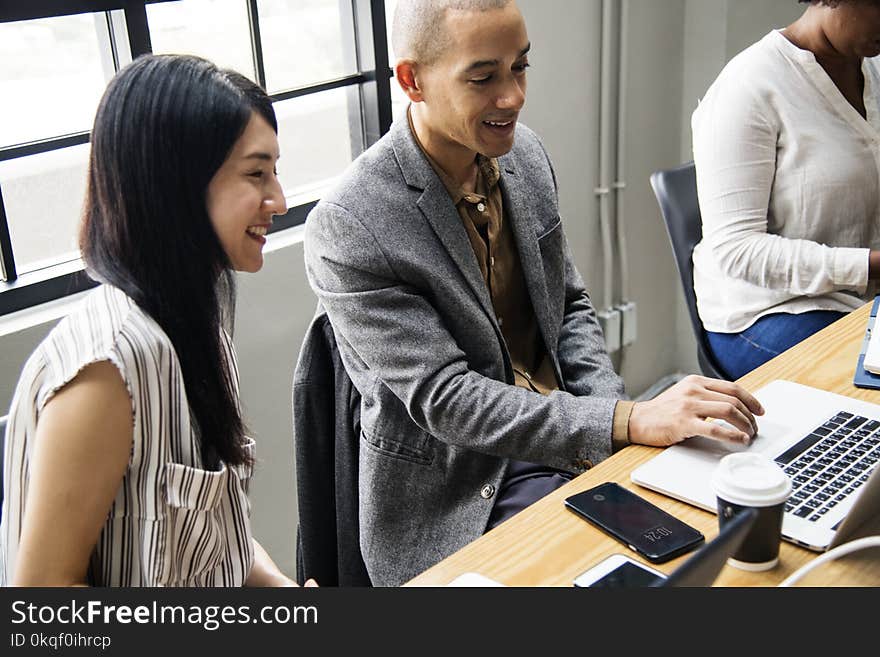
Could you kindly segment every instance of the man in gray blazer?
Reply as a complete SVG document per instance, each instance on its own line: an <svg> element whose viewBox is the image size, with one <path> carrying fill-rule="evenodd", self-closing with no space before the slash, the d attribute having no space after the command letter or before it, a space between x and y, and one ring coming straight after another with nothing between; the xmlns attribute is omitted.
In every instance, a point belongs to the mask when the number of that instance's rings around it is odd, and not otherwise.
<svg viewBox="0 0 880 657"><path fill-rule="evenodd" d="M754 414L763 412L755 399L733 383L691 376L649 402L626 402L622 381L613 370L591 302L570 254L559 215L556 182L550 160L536 135L516 120L525 100L529 42L521 13L510 0L399 0L393 30L397 80L411 101L407 117L352 164L334 190L317 205L306 221L305 254L309 281L331 321L345 367L362 396L359 480L361 549L371 580L376 585L400 585L629 442L667 446L697 433L747 443L755 431ZM725 419L728 425L706 422L706 417Z"/></svg>

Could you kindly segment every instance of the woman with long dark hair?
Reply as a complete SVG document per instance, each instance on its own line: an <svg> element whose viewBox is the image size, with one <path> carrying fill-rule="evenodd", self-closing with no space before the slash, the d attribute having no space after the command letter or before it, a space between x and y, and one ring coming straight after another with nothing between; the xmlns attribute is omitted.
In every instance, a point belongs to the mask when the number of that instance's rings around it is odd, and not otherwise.
<svg viewBox="0 0 880 657"><path fill-rule="evenodd" d="M185 586L293 585L251 536L247 488L255 456L239 408L237 369L230 334L234 302L233 271L257 272L263 263L262 248L273 216L287 210L275 170L279 151L276 120L270 99L261 88L243 76L196 57L171 55L140 57L115 75L104 94L95 119L80 245L88 273L101 284L45 338L26 363L14 395L8 421L2 521L0 579L14 585Z"/></svg>

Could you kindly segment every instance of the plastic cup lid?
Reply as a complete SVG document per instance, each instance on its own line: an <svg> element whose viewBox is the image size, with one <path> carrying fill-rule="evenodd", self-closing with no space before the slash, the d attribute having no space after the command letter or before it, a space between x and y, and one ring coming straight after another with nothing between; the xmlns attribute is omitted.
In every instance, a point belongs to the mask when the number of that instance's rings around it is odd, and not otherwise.
<svg viewBox="0 0 880 657"><path fill-rule="evenodd" d="M734 453L724 457L714 471L712 482L716 495L729 502L746 506L755 506L760 507L776 505L787 500L791 493L792 487L790 479L775 462L768 457L757 453Z"/></svg>

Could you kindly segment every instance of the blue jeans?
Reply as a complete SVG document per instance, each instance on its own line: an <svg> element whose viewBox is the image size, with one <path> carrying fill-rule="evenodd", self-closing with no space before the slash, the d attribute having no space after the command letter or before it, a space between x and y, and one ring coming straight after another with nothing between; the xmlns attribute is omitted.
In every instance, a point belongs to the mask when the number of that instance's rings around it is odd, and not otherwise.
<svg viewBox="0 0 880 657"><path fill-rule="evenodd" d="M764 316L740 333L718 333L707 331L708 340L717 361L731 379L737 379L818 331L844 316L841 312L818 310L799 314L779 313Z"/></svg>

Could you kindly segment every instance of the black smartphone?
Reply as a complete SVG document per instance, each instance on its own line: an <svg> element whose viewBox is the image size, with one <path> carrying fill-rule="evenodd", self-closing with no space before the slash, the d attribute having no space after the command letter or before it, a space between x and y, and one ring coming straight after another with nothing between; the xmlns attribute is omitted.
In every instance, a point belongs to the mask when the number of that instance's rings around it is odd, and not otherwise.
<svg viewBox="0 0 880 657"><path fill-rule="evenodd" d="M614 482L606 482L596 487L565 499L566 507L654 563L662 563L702 545L705 539L702 533L643 498Z"/></svg>

